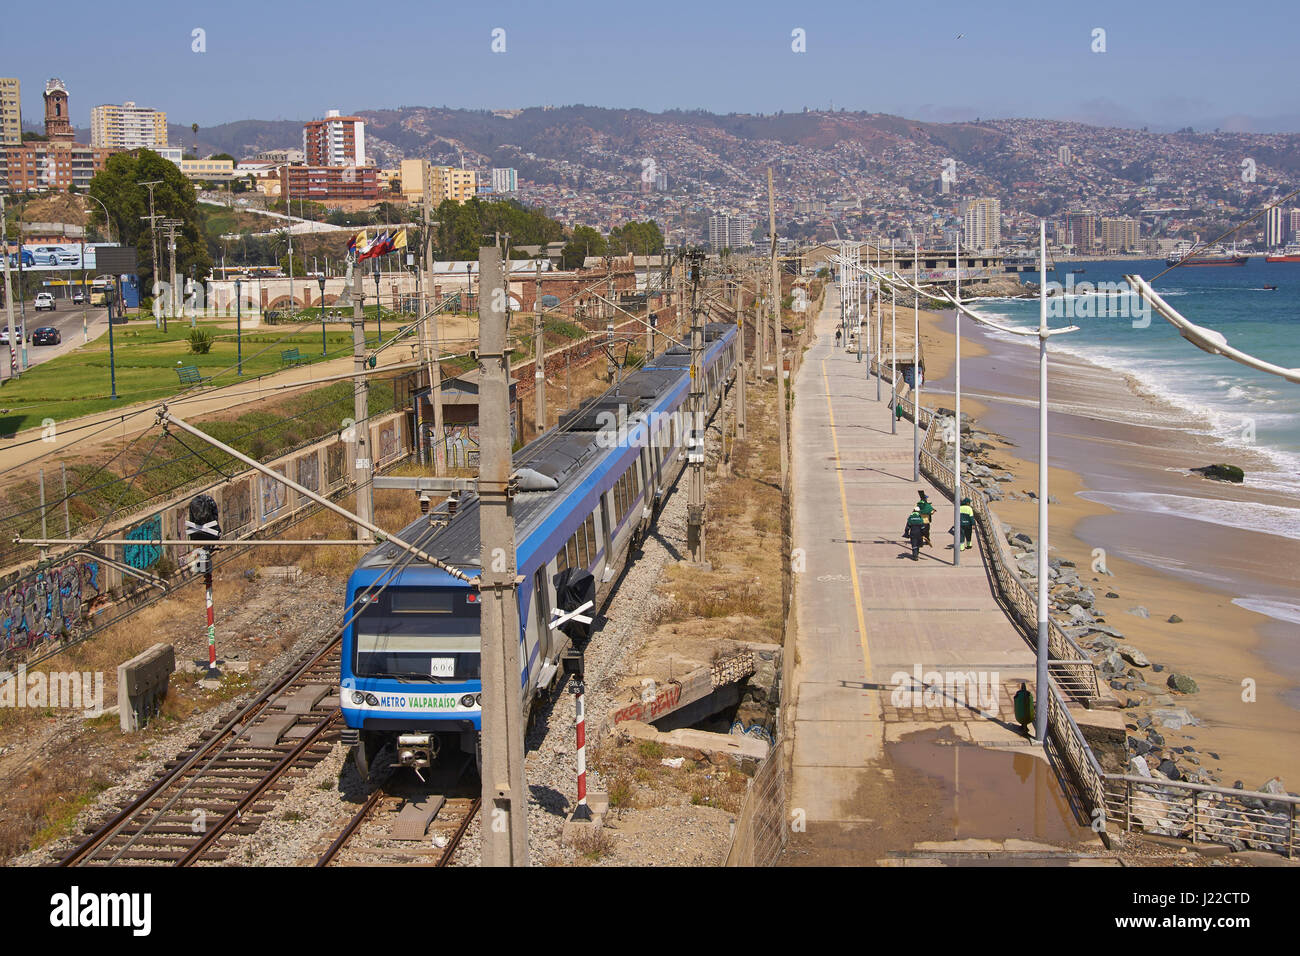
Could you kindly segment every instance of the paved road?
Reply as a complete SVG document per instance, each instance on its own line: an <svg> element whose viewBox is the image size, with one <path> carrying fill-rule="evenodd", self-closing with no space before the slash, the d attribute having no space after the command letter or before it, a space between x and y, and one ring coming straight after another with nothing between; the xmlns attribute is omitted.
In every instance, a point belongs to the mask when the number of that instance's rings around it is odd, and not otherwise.
<svg viewBox="0 0 1300 956"><path fill-rule="evenodd" d="M790 861L864 864L974 851L1014 855L1037 851L1061 859L1058 847L1097 844L1069 818L1064 798L1041 752L1014 725L1010 696L1024 678L1033 688L1033 652L995 603L982 552L968 549L959 568L952 567L951 502L926 482L912 482L912 427L905 420L891 436L888 389L879 403L857 358L832 347L839 302L831 290L795 386L794 545L804 551L807 565L797 584L797 652L791 809L805 814L808 832L792 841ZM936 503L932 546L914 564L900 534L920 488ZM975 674L975 687L948 681L948 674ZM945 675L943 692L923 692L937 675ZM917 689L900 697L893 689L901 683Z"/></svg>
<svg viewBox="0 0 1300 956"><path fill-rule="evenodd" d="M61 335L61 344L54 346L38 346L27 342L27 367L33 367L79 347L88 340L83 334L83 315L81 306L75 305L68 299L55 298L55 311L36 311L29 300L25 305L27 329L29 334L35 329L48 326L58 329ZM107 332L108 326L106 309L88 307L85 314L90 342ZM20 311L15 301L14 320L16 333L20 325ZM0 309L0 326L7 328L7 317ZM4 378L9 375L5 369ZM0 346L0 355L4 347Z"/></svg>

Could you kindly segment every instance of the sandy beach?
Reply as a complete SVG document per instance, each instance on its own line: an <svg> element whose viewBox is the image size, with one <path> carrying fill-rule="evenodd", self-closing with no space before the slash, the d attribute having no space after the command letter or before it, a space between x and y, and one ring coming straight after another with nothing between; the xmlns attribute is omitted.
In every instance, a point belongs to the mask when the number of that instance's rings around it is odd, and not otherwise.
<svg viewBox="0 0 1300 956"><path fill-rule="evenodd" d="M1249 503L1268 528L1268 516L1294 513L1295 499L1261 488L1211 481L1186 472L1192 467L1225 461L1259 473L1271 467L1262 453L1224 448L1206 435L1191 413L1142 392L1136 381L1074 357L1052 354L1049 373L1050 493L1060 502L1051 505L1050 553L1077 562L1082 580L1097 592L1097 612L1164 671L1143 670L1149 683L1162 685L1170 672L1190 675L1200 687L1196 694L1174 695L1201 723L1178 731L1162 730L1167 747L1193 747L1179 760L1212 771L1226 787L1238 780L1254 790L1276 775L1292 790L1300 781L1300 626L1232 604L1234 598L1300 606L1300 541L1278 529L1273 533L1230 526L1215 514L1215 502ZM999 435L1011 442L988 456L1018 480L1003 485L1005 493L1037 489L1037 348L990 337L969 319L963 320L962 408L979 430ZM928 368L924 404L952 408L953 314L922 313L922 340ZM1037 537L1037 502L1007 498L993 504L1006 525ZM1116 691L1122 703L1132 698L1137 704L1123 711L1131 727L1157 703L1155 693ZM1097 548L1104 549L1109 577L1089 571ZM1174 514L1173 501L1184 511L1189 500L1205 515L1198 521ZM905 337L900 326L900 349L911 352L911 309L907 309ZM1138 606L1148 609L1147 619L1128 612Z"/></svg>

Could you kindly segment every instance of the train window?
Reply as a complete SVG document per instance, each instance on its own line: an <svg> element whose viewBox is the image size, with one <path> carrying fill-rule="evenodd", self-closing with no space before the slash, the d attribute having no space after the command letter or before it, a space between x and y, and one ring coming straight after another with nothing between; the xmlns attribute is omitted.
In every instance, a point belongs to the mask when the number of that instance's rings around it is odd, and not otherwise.
<svg viewBox="0 0 1300 956"><path fill-rule="evenodd" d="M453 590L412 588L399 588L389 590L392 613L422 613L449 614L454 612L453 603L457 593Z"/></svg>

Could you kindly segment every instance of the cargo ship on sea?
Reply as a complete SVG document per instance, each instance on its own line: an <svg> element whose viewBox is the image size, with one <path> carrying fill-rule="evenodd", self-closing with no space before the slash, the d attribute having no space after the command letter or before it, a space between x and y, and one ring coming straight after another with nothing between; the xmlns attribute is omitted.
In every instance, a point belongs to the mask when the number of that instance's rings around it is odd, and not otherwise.
<svg viewBox="0 0 1300 956"><path fill-rule="evenodd" d="M1243 266L1249 261L1249 255L1236 253L1235 249L1231 251L1225 249L1221 246L1213 245L1193 253L1194 245L1185 241L1180 243L1166 259L1167 266Z"/></svg>
<svg viewBox="0 0 1300 956"><path fill-rule="evenodd" d="M1235 250L1230 251L1220 246L1207 246L1198 252L1192 252L1194 247L1191 242L1180 242L1165 260L1165 265L1246 265L1251 257Z"/></svg>
<svg viewBox="0 0 1300 956"><path fill-rule="evenodd" d="M1269 263L1300 263L1300 241L1293 241L1284 248L1277 252L1265 256L1265 261Z"/></svg>

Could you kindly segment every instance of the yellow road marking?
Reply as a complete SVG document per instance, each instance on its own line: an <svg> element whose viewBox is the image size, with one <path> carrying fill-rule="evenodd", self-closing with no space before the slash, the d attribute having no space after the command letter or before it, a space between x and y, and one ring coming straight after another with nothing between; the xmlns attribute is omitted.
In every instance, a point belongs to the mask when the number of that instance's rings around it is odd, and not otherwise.
<svg viewBox="0 0 1300 956"><path fill-rule="evenodd" d="M865 676L870 679L872 671L861 592L853 546L847 499L842 470L839 469L840 455L835 427L835 422L825 361L821 360L821 369L825 387L829 421L833 445L833 450L841 503L856 612L865 669Z"/></svg>

